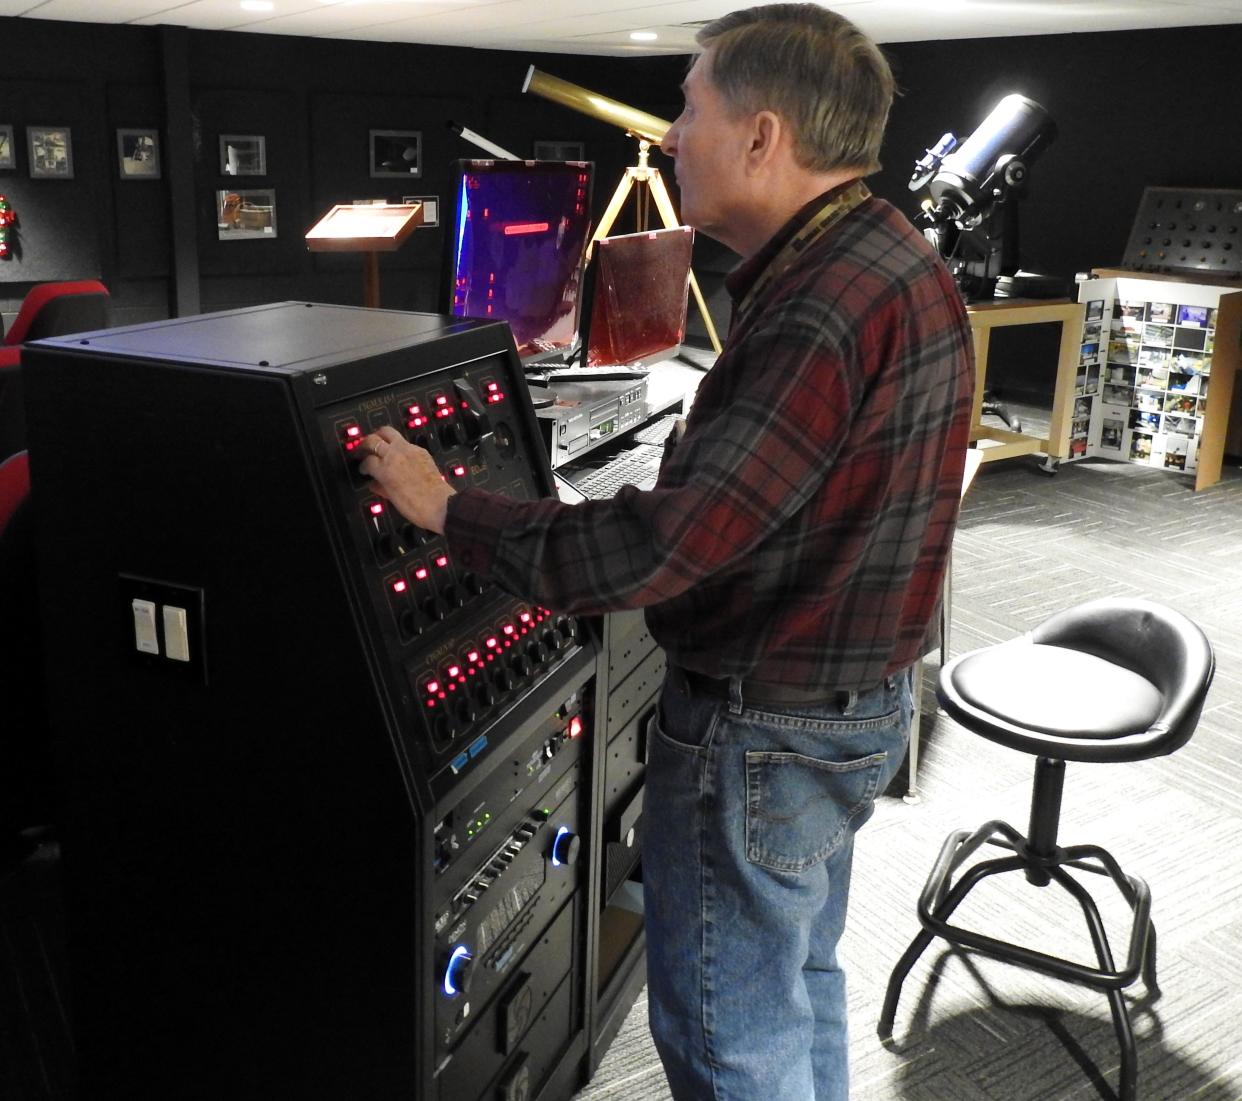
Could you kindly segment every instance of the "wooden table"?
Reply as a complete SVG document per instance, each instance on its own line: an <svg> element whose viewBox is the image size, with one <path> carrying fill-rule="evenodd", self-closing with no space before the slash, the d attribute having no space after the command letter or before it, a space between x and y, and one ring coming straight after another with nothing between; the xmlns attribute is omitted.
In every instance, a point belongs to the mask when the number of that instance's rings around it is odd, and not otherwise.
<svg viewBox="0 0 1242 1101"><path fill-rule="evenodd" d="M1085 307L1080 303L1063 300L1003 300L969 305L967 311L973 334L976 363L976 379L971 434L972 443L983 441L981 461L985 462L1043 452L1047 457L1043 468L1052 473L1059 461L1069 457L1069 437ZM982 425L981 420L991 333L994 328L1018 325L1055 322L1062 325L1048 436L1042 438L1015 431Z"/></svg>

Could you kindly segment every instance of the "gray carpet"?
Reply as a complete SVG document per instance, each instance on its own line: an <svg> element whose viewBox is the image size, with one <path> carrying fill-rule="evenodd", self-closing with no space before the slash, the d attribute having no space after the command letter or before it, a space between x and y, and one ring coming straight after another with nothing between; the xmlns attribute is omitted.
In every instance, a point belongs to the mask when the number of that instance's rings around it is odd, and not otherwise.
<svg viewBox="0 0 1242 1101"><path fill-rule="evenodd" d="M1195 495L1190 477L1125 464L1092 461L1070 464L1049 478L1028 458L985 464L967 498L956 542L952 648L956 654L1017 635L1064 607L1100 595L1141 594L1176 606L1201 625L1215 645L1219 670L1199 728L1191 743L1172 756L1128 765L1069 765L1059 839L1065 844L1093 842L1110 849L1126 870L1148 879L1159 938L1160 997L1148 1003L1141 981L1127 992L1138 1040L1140 1097L1146 1101L1240 1101L1242 1097L1242 986L1237 979L1242 947L1242 817L1238 795L1242 764L1242 470L1229 469L1220 485ZM843 952L850 978L853 1101L1032 1101L1114 1098L1119 1058L1106 1000L1098 994L932 944L905 984L892 1045L883 1045L874 1032L888 972L918 928L914 901L947 833L998 817L1025 831L1033 759L975 737L934 711L935 662L927 662L920 805L902 802L903 775L859 837L851 912ZM979 889L959 911L964 923L1093 963L1081 919L1054 889L1040 890L1008 877ZM669 1096L647 1029L646 1002L638 1000L594 1080L576 1100L661 1101ZM1125 954L1126 907L1101 905L1117 954ZM1086 877L1099 899L1111 901L1101 877Z"/></svg>

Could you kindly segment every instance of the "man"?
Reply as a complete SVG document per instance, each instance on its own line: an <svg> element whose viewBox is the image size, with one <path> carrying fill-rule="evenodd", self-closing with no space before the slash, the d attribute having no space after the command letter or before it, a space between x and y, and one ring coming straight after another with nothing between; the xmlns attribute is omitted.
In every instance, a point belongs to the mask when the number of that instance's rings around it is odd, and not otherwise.
<svg viewBox="0 0 1242 1101"><path fill-rule="evenodd" d="M429 457L388 426L367 439L362 470L410 521L445 535L457 559L503 587L558 610L592 612L641 607L671 666L650 735L645 801L644 877L652 1031L677 1101L836 1101L847 1096L845 997L835 949L844 922L854 833L900 764L912 711L909 675L935 611L957 513L971 402L971 346L964 308L937 256L905 218L867 192L859 177L875 170L893 78L879 50L845 19L812 4L780 4L733 13L700 30L700 54L684 83L685 107L661 145L675 161L684 220L739 251L745 262L727 279L735 310L727 347L700 387L680 440L670 438L657 487L645 493L626 486L611 500L579 504L509 501L475 489L453 494Z"/></svg>

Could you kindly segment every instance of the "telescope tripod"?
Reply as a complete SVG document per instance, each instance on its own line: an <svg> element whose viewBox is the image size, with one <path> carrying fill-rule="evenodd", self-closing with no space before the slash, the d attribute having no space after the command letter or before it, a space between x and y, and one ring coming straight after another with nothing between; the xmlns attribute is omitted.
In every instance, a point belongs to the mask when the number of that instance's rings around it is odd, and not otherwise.
<svg viewBox="0 0 1242 1101"><path fill-rule="evenodd" d="M637 210L638 232L648 229L649 208L648 199L653 200L665 228L675 228L680 225L658 168L648 165L649 141L639 138L639 164L627 168L610 201L592 238L591 248L598 239L608 236L631 192L635 191ZM713 350L719 355L722 347L695 275L692 269L689 274L689 284L705 326Z"/></svg>

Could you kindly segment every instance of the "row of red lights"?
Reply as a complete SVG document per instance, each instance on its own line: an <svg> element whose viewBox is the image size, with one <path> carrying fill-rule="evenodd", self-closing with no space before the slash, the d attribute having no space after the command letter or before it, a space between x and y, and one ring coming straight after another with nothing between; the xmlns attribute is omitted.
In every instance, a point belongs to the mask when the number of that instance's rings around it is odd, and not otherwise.
<svg viewBox="0 0 1242 1101"><path fill-rule="evenodd" d="M350 422L341 427L341 436L342 444L346 452L352 452L361 444L366 434L357 422ZM416 429L421 428L429 424L429 418L421 403L411 402L405 408L407 428ZM433 395L434 414L437 419L446 419L453 416L455 410L444 393ZM499 383L489 379L484 384L486 400L489 404L496 404L504 400L506 396ZM470 405L464 400L460 404L461 409L468 410Z"/></svg>
<svg viewBox="0 0 1242 1101"><path fill-rule="evenodd" d="M409 589L408 582L403 577L389 583L393 593L399 595L405 594ZM412 570L413 577L420 582L428 580L430 571L425 566L417 565ZM449 565L448 555L440 554L433 559L434 565L440 569L447 569Z"/></svg>
<svg viewBox="0 0 1242 1101"><path fill-rule="evenodd" d="M481 648L471 648L459 662L451 663L445 667L439 679L432 677L424 682L423 689L427 697L424 702L426 707L433 708L451 692L455 692L458 685L467 683L467 678L473 676L506 649L511 648L522 636L526 635L552 614L549 609L539 608L532 612L526 609L519 613L516 623L508 622L501 625L497 632L487 635Z"/></svg>

